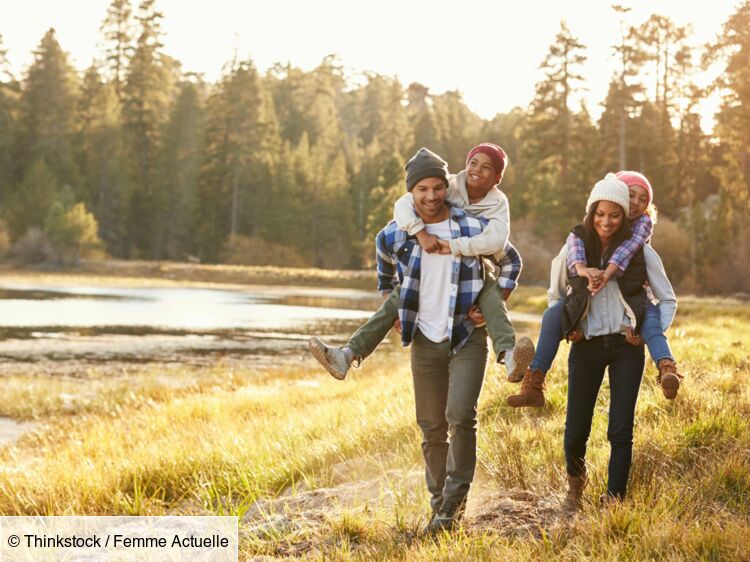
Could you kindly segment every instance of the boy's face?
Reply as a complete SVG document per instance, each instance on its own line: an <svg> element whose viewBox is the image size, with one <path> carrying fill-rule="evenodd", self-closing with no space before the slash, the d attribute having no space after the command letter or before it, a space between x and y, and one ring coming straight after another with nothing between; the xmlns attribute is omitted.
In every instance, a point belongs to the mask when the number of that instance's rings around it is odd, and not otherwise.
<svg viewBox="0 0 750 562"><path fill-rule="evenodd" d="M447 209L445 205L446 191L446 186L444 182L441 178L433 177L428 177L421 180L413 187L412 192L415 210L425 223L438 222L442 219Z"/></svg>
<svg viewBox="0 0 750 562"><path fill-rule="evenodd" d="M636 185L632 185L628 187L630 201L628 217L631 221L644 213L648 205L648 193L644 187Z"/></svg>
<svg viewBox="0 0 750 562"><path fill-rule="evenodd" d="M487 191L495 184L496 171L491 159L487 154L481 153L476 153L468 163L466 168L467 174L467 187L478 190Z"/></svg>

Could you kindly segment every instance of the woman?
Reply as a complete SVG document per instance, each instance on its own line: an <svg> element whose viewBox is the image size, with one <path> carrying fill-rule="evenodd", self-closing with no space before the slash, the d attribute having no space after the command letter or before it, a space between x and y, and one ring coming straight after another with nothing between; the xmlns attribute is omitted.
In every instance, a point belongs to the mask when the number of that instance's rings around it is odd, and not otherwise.
<svg viewBox="0 0 750 562"><path fill-rule="evenodd" d="M562 334L573 343L569 356L568 394L564 444L569 488L563 507L573 512L579 508L586 481L585 452L591 428L594 409L605 371L609 371L610 393L609 421L607 435L611 448L608 470L607 494L602 500L621 499L625 497L632 456L632 444L635 408L644 367L643 341L639 336L650 298L643 286L647 281L654 296L660 303L663 325L670 325L676 308L676 298L658 255L648 244L637 252L621 277L608 281L604 288L592 296L585 277L568 277L566 264L567 244L552 264L550 303L563 299ZM572 231L584 241L587 266L604 270L612 253L630 234L628 223L629 192L627 185L609 173L606 178L596 184L587 200L585 221Z"/></svg>

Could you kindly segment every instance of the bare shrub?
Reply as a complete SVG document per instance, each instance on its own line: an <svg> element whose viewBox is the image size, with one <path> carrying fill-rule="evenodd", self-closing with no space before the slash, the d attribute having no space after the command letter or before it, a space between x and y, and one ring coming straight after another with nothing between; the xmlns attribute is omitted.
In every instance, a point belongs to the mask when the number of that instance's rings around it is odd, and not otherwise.
<svg viewBox="0 0 750 562"><path fill-rule="evenodd" d="M238 265L276 266L305 268L310 266L309 262L297 251L284 245L242 235L232 235L225 243L221 252L221 259L223 263Z"/></svg>
<svg viewBox="0 0 750 562"><path fill-rule="evenodd" d="M53 251L46 234L36 227L32 227L14 244L11 250L11 257L23 264L37 264L46 262L52 257Z"/></svg>
<svg viewBox="0 0 750 562"><path fill-rule="evenodd" d="M678 286L689 277L691 269L691 235L677 223L667 218L662 216L655 227L652 242L653 247L659 254L663 262L665 270L673 285Z"/></svg>
<svg viewBox="0 0 750 562"><path fill-rule="evenodd" d="M520 282L525 285L549 285L550 265L553 258L557 255L565 241L564 239L556 240L550 240L540 237L534 233L534 225L530 219L525 218L512 223L510 239L512 243L521 255L523 262L523 268Z"/></svg>

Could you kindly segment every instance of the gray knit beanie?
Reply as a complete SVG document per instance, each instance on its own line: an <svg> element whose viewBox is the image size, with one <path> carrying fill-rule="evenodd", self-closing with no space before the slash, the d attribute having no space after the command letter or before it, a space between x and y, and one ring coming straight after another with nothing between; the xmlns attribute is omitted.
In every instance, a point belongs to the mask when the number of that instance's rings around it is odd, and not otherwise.
<svg viewBox="0 0 750 562"><path fill-rule="evenodd" d="M411 191L416 184L421 180L428 177L436 177L442 179L447 187L448 183L448 171L447 162L429 149L422 147L409 160L406 164L405 168L406 172L406 183L407 191Z"/></svg>

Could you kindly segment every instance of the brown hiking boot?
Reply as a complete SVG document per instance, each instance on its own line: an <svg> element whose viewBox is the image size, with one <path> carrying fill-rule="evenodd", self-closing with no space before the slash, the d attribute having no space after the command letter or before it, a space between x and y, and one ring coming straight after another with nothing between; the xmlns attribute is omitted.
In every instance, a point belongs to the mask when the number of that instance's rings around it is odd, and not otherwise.
<svg viewBox="0 0 750 562"><path fill-rule="evenodd" d="M671 400L675 398L683 377L677 369L676 363L670 359L661 359L657 365L658 371L657 378L657 382L662 388L665 398Z"/></svg>
<svg viewBox="0 0 750 562"><path fill-rule="evenodd" d="M508 405L512 407L543 407L545 403L544 391L546 387L544 383L547 374L538 369L534 370L527 369L522 381L519 394L508 396L507 401Z"/></svg>
<svg viewBox="0 0 750 562"><path fill-rule="evenodd" d="M567 476L568 480L568 490L562 505L563 512L571 514L576 512L581 509L583 492L587 482L586 474L585 473L579 476Z"/></svg>

